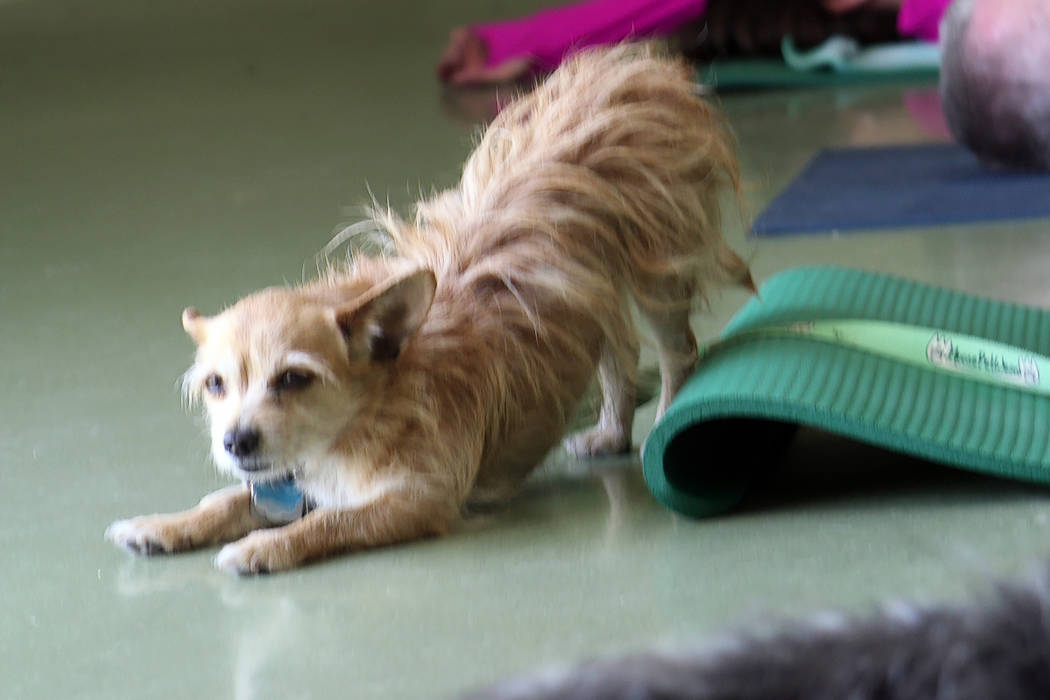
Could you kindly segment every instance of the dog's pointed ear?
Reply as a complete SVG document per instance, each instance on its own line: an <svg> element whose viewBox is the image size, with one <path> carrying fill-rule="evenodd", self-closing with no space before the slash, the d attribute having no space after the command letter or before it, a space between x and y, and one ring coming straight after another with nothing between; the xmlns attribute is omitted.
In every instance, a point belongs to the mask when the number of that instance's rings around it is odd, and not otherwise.
<svg viewBox="0 0 1050 700"><path fill-rule="evenodd" d="M364 347L371 358L378 361L395 359L400 353L406 341L414 335L425 319L433 301L436 288L436 277L431 269L419 269L401 277L395 278L374 291L363 304L358 300L349 306L335 310L336 322L350 347Z"/></svg>
<svg viewBox="0 0 1050 700"><path fill-rule="evenodd" d="M182 313L182 323L183 327L188 334L198 346L204 343L206 336L207 319L199 314L199 312L193 307L187 307Z"/></svg>

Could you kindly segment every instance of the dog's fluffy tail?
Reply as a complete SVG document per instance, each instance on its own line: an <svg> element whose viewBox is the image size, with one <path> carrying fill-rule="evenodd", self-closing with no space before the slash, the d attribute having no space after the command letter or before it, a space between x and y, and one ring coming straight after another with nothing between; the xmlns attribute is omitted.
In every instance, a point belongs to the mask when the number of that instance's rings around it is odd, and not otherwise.
<svg viewBox="0 0 1050 700"><path fill-rule="evenodd" d="M696 291L702 294L704 282L738 283L753 288L748 265L722 242L718 194L727 188L739 193L740 179L735 153L735 142L721 113L699 96L686 63L656 56L649 45L624 45L619 47L582 52L567 62L535 91L507 107L494 122L465 168L461 192L468 211L489 211L531 203L554 220L554 226L580 228L580 236L566 240L587 250L568 251L575 257L594 250L641 302L660 303L668 279L700 285Z"/></svg>
<svg viewBox="0 0 1050 700"><path fill-rule="evenodd" d="M632 296L643 311L662 312L671 307L688 307L694 298L704 298L709 283L753 286L747 263L722 242L719 199L724 190L740 191L734 141L720 113L700 97L684 63L656 56L650 46L625 45L577 54L529 94L506 106L484 134L465 166L460 185L418 205L415 227L386 219L397 251L437 270L439 279L455 279L480 289L511 289L529 313L551 303L588 311L610 339L625 337L624 297Z"/></svg>

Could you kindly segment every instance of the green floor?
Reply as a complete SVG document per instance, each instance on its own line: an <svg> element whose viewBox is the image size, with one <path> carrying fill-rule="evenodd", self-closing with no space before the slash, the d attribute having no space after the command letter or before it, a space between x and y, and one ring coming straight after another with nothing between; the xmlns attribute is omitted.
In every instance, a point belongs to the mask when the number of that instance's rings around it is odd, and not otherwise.
<svg viewBox="0 0 1050 700"><path fill-rule="evenodd" d="M635 458L589 465L555 458L511 507L451 538L334 560L285 575L238 581L211 568L211 553L138 560L102 541L103 528L115 518L184 507L222 483L208 463L201 422L182 407L177 382L192 353L177 318L188 303L210 312L258 286L300 279L316 270L316 254L372 191L402 208L420 191L451 183L471 141L466 110L483 108L491 95L442 96L431 69L449 25L529 6L521 2L380 3L353 0L173 2L9 0L0 4L0 568L0 696L16 698L325 698L441 697L534 665L684 639L762 619L833 606L860 610L885 597L956 597L981 576L1019 571L1046 552L1050 524L1046 490L970 477L815 434L802 435L782 481L735 515L703 523L676 518L649 498ZM729 235L738 249L753 254L758 277L801 263L849 263L1015 301L1047 303L1050 221L748 242L735 221ZM934 138L907 115L897 88L734 96L724 101L740 136L754 214L821 145L918 141ZM731 292L696 327L711 336L745 299ZM636 438L645 436L652 406L639 415Z"/></svg>

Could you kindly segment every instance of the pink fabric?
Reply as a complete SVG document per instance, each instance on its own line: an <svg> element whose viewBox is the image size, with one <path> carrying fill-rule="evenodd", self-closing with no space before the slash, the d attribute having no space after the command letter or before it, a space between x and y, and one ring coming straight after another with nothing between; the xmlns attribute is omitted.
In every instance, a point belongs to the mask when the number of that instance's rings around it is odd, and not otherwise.
<svg viewBox="0 0 1050 700"><path fill-rule="evenodd" d="M615 43L630 38L640 38L670 34L686 23L701 16L706 8L707 0L585 0L574 4L548 9L523 18L477 25L473 27L488 47L487 65L496 66L510 59L529 58L537 70L552 70L568 55L577 50L590 46ZM898 20L898 28L902 36L937 41L940 18L952 0L903 0Z"/></svg>
<svg viewBox="0 0 1050 700"><path fill-rule="evenodd" d="M537 70L551 70L574 51L590 46L616 43L628 38L640 38L670 34L679 27L703 14L708 0L586 0L572 5L552 8L524 18L473 26L475 30L488 46L488 65L494 66L515 58L529 57Z"/></svg>
<svg viewBox="0 0 1050 700"><path fill-rule="evenodd" d="M934 42L938 40L940 20L952 0L904 0L898 16L898 30L902 36L913 37Z"/></svg>

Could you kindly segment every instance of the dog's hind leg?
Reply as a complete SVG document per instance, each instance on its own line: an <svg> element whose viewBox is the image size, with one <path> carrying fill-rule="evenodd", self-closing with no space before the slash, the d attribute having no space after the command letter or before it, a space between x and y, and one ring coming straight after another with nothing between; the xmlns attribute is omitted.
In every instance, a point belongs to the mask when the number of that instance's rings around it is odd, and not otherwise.
<svg viewBox="0 0 1050 700"><path fill-rule="evenodd" d="M697 342L689 324L690 309L687 307L658 310L648 309L642 311L652 329L657 343L658 359L661 377L661 392L656 415L657 421L662 417L670 405L678 391L692 373L697 363Z"/></svg>
<svg viewBox="0 0 1050 700"><path fill-rule="evenodd" d="M631 433L636 403L636 374L638 358L637 340L632 340L623 352L617 352L606 344L602 351L598 365L598 375L602 396L601 408L597 425L569 436L564 443L568 452L578 457L613 455L627 452L631 446Z"/></svg>

